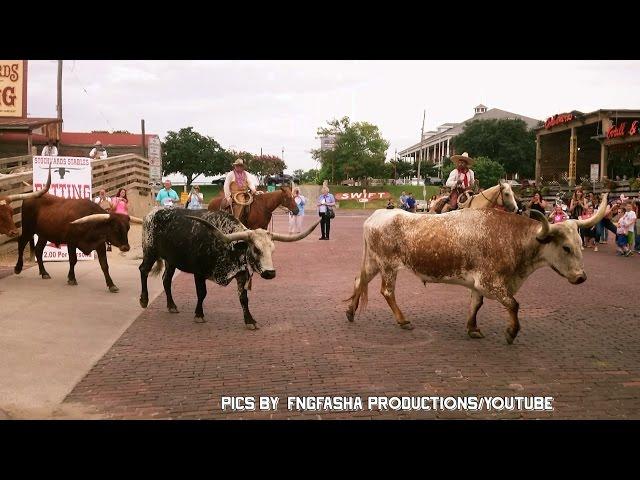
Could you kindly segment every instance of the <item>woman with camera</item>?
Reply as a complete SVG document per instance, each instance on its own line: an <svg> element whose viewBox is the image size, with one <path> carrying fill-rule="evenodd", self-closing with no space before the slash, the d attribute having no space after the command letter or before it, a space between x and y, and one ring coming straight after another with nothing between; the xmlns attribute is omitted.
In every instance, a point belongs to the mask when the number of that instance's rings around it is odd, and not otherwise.
<svg viewBox="0 0 640 480"><path fill-rule="evenodd" d="M200 187L196 185L192 187L188 200L188 209L194 210L203 209L203 195L200 191Z"/></svg>

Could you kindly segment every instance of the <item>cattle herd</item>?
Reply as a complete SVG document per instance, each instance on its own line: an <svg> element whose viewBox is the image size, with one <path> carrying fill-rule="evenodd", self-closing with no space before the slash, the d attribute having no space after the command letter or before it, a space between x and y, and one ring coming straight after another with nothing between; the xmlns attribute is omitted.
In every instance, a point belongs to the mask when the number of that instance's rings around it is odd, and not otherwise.
<svg viewBox="0 0 640 480"><path fill-rule="evenodd" d="M423 282L446 283L465 286L471 291L467 328L468 335L473 338L483 338L475 317L485 297L498 300L508 312L508 325L504 335L511 344L519 332L518 303L513 297L531 273L547 265L574 285L586 281L578 229L592 227L604 217L607 195L603 195L597 214L587 220L573 220L553 225L539 212L531 211L531 217L514 214L518 207L509 192L503 197L503 189L499 189L506 211L489 208L481 204L442 214L420 215L396 209L375 211L364 223L362 260L345 315L351 323L358 308L366 305L368 285L379 272L382 278L381 293L389 305L399 326L408 329L413 328L396 303L394 290L398 269L406 267ZM65 199L48 194L52 176L50 171L47 183L42 190L24 194L0 196L0 233L15 237L19 233L14 223L11 202L22 200L22 225L15 274L22 272L24 247L29 243L32 256L34 249L41 277L49 280L42 258L46 243L67 244L69 256L68 285L75 285L76 248L87 254L96 251L109 291L116 293L118 289L110 277L105 246L108 242L124 251L129 251L128 233L131 223L143 223L143 259L139 267L141 282L140 306L144 308L148 305L147 279L149 274L158 274L164 266L163 283L169 312L177 313L178 309L172 297L171 282L176 269L193 274L197 293L196 322L204 322L203 302L206 295L206 279L226 287L235 278L246 327L254 330L257 325L249 310L248 293L253 272L265 279L273 279L276 273L272 257L275 242L295 242L308 236L317 226L319 221L298 235L283 235L260 228L248 228L228 213L217 210L191 210L155 207L143 220L120 214L106 213L90 199ZM281 199L274 201L274 207L284 203ZM34 234L39 237L34 246Z"/></svg>

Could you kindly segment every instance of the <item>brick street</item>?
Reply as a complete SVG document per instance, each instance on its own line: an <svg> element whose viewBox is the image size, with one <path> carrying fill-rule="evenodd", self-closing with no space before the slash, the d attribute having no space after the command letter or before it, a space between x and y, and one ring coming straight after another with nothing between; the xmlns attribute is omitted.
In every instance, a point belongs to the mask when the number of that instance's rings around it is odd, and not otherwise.
<svg viewBox="0 0 640 480"><path fill-rule="evenodd" d="M512 346L505 342L506 313L499 303L487 299L477 318L486 339L469 339L465 329L469 295L464 287L439 284L423 284L406 269L399 274L396 292L399 306L416 327L411 332L399 328L379 291L380 276L370 284L368 308L351 324L346 321L344 299L348 298L361 261L362 225L368 212L340 212L332 223L331 242L319 242L320 228L298 243L278 243L273 257L278 277L267 281L255 276L249 297L250 308L261 329L246 331L234 282L225 288L207 282L208 294L204 306L207 324L193 323L196 294L192 276L181 272L174 277L173 290L180 314L168 314L164 292L148 306L64 400L110 418L237 419L302 418L309 419L368 418L403 419L468 418L640 419L640 282L640 256L615 257L612 239L597 252L584 250L587 281L575 287L547 267L534 273L518 292L522 330ZM554 412L417 411L297 412L286 409L286 396L362 396L379 396L553 396ZM233 412L221 411L221 396L279 396L281 404L277 411ZM280 216L275 219L275 231L286 231L286 217ZM314 215L306 215L305 225L318 218ZM160 284L160 276L149 280Z"/></svg>

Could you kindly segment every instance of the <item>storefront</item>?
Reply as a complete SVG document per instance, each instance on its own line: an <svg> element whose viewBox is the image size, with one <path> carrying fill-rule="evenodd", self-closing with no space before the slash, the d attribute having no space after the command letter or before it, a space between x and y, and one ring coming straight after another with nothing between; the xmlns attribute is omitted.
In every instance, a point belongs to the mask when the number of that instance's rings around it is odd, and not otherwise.
<svg viewBox="0 0 640 480"><path fill-rule="evenodd" d="M536 129L537 138L536 159L536 183L567 180L570 186L595 178L600 181L625 177L631 178L640 173L640 110L600 110L589 113L575 111L555 115L547 119L544 126Z"/></svg>

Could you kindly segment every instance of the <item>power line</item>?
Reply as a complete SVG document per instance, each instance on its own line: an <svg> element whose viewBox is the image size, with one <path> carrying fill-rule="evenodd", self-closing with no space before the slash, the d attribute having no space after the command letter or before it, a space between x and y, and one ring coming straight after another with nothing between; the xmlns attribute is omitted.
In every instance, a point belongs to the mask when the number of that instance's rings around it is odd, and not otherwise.
<svg viewBox="0 0 640 480"><path fill-rule="evenodd" d="M80 79L78 75L75 71L75 62L74 60L71 70L71 72L75 77L80 85L81 88L88 97L91 98L91 96ZM115 130L107 118L99 107L97 107L98 112L103 118L109 127L112 132Z"/></svg>

